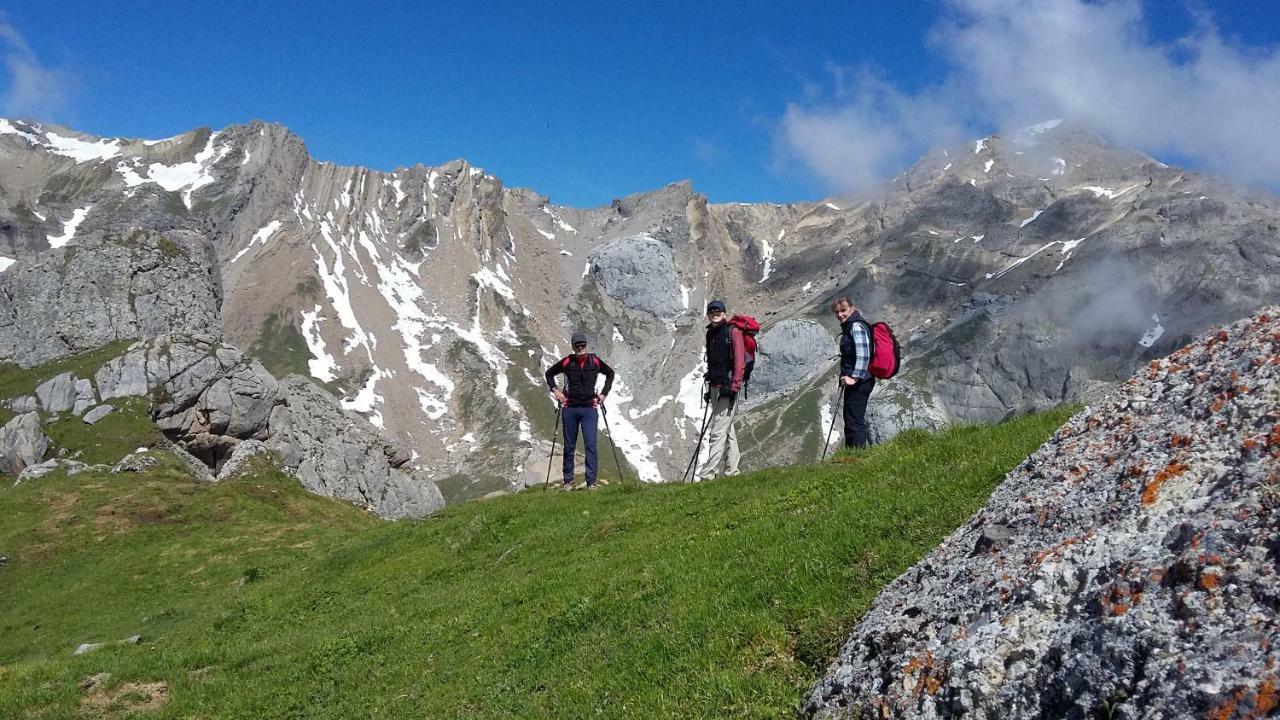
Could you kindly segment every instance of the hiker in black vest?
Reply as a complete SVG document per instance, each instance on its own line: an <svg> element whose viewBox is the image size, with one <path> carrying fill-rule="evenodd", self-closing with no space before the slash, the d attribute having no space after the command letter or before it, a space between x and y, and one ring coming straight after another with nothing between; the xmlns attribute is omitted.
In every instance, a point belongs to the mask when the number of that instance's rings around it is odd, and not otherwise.
<svg viewBox="0 0 1280 720"><path fill-rule="evenodd" d="M718 473L728 448L729 475L738 473L738 457L736 435L733 425L734 413L738 394L744 383L746 349L742 331L728 322L725 304L719 300L714 300L707 305L706 349L708 390L704 396L705 401L713 403L707 440L707 452L704 464L696 476L701 479L710 479Z"/></svg>
<svg viewBox="0 0 1280 720"><path fill-rule="evenodd" d="M870 395L876 383L868 368L872 355L872 344L870 327L848 297L838 297L829 307L841 324L840 345L841 364L840 381L843 385L843 413L845 432L845 446L850 447L865 447L871 445L870 431L866 419L866 410Z"/></svg>
<svg viewBox="0 0 1280 720"><path fill-rule="evenodd" d="M562 491L571 489L574 472L574 459L579 428L582 432L586 459L586 481L588 489L597 488L597 408L610 391L614 377L614 370L596 356L587 352L588 341L584 334L575 331L571 340L573 353L554 364L546 370L545 377L550 389L562 407L564 442L563 477ZM563 390L557 387L554 377L561 373L566 374L566 386ZM605 375L605 384L597 395L596 388L599 374Z"/></svg>

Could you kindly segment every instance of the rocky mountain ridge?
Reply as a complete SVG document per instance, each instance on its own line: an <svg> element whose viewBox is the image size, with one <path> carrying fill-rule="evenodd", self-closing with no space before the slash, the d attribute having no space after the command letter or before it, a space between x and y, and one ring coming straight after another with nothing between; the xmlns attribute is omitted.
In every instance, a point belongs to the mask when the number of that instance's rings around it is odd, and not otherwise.
<svg viewBox="0 0 1280 720"><path fill-rule="evenodd" d="M762 356L742 422L747 467L816 457L830 413L831 324L824 307L835 294L850 294L873 318L892 321L909 348L902 376L877 391L873 411L880 434L955 420L985 421L1062 401L1114 380L1208 326L1278 300L1280 206L1273 197L1240 191L1053 123L935 153L866 198L795 204L711 204L684 182L587 210L559 206L533 191L514 188L464 161L379 172L314 161L300 139L281 127L258 122L155 141L105 139L34 123L2 121L0 136L0 258L25 258L138 228L204 239L217 275L224 337L261 360L273 374L306 373L405 444L451 496L466 497L533 483L549 446L554 410L541 379L542 368L562 353L570 330L587 330L597 351L620 370L609 420L628 466L644 481L671 480L688 461L700 419L701 308L713 296L763 319Z"/></svg>

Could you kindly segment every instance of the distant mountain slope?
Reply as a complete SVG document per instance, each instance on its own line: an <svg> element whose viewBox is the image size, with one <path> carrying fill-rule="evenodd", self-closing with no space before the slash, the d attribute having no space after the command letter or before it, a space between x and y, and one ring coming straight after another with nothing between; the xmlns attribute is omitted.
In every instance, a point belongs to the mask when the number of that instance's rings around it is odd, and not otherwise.
<svg viewBox="0 0 1280 720"><path fill-rule="evenodd" d="M848 293L875 318L893 321L908 349L903 376L878 390L872 402L880 434L953 420L990 420L1058 402L1119 378L1214 322L1231 320L1266 302L1280 302L1280 203L1106 144L1087 133L1054 123L933 153L873 194L855 199L793 204L710 204L684 182L587 210L559 206L531 190L506 188L498 178L463 161L378 172L314 161L300 139L282 127L258 122L153 141L96 138L63 128L9 120L0 129L0 265L109 230L182 231L209 238L222 283L222 320L228 341L261 358L273 373L304 372L343 395L343 402L413 447L434 479L460 497L541 481L555 413L540 377L543 367L564 352L573 328L592 334L595 350L618 368L620 380L610 400L612 431L630 469L649 482L680 476L698 430L702 307L714 296L765 321L758 388L745 403L743 425L747 467L817 456L829 408L834 329L824 307L835 294Z"/></svg>

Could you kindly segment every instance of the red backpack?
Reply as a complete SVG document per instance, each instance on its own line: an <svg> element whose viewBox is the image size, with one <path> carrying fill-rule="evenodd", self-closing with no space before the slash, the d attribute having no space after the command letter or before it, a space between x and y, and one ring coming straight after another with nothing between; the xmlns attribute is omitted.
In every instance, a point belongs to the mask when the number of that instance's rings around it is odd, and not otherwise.
<svg viewBox="0 0 1280 720"><path fill-rule="evenodd" d="M742 333L744 341L745 353L744 387L746 385L753 370L757 348L756 334L760 331L760 323L750 315L734 315L728 321L730 325L739 329Z"/></svg>
<svg viewBox="0 0 1280 720"><path fill-rule="evenodd" d="M889 325L883 321L872 324L862 321L868 328L871 341L871 358L868 365L868 372L877 379L890 379L899 371L901 360L901 351L899 343Z"/></svg>

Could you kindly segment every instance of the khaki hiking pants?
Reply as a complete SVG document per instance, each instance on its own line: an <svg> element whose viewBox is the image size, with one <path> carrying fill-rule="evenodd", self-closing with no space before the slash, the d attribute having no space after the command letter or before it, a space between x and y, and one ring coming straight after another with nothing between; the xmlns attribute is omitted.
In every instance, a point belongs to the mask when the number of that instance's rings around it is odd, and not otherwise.
<svg viewBox="0 0 1280 720"><path fill-rule="evenodd" d="M736 404L733 398L715 397L707 433L705 458L697 472L697 477L701 480L709 479L718 475L722 462L727 461L726 475L738 475L740 455L736 430L733 424Z"/></svg>

